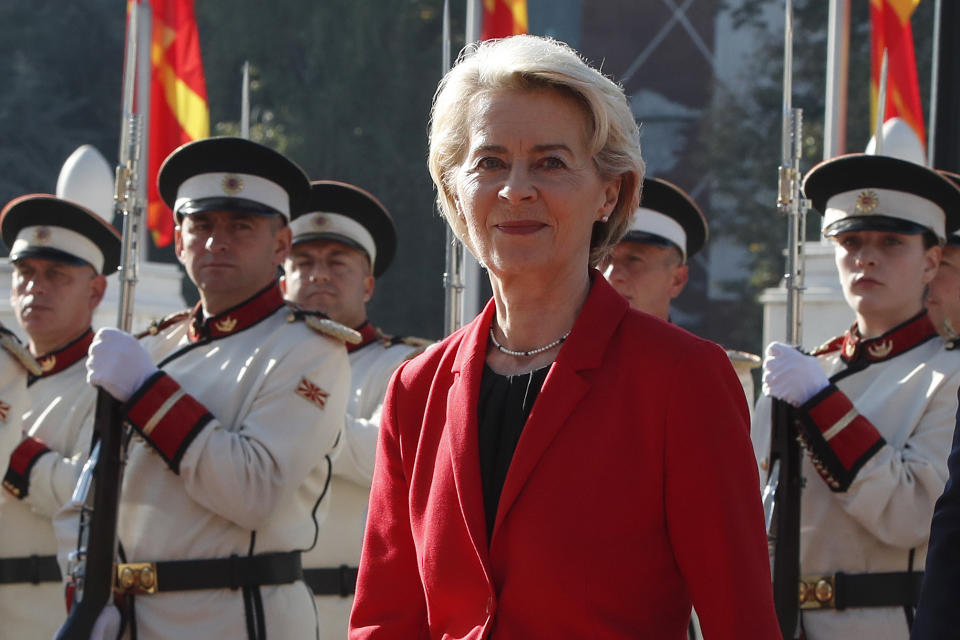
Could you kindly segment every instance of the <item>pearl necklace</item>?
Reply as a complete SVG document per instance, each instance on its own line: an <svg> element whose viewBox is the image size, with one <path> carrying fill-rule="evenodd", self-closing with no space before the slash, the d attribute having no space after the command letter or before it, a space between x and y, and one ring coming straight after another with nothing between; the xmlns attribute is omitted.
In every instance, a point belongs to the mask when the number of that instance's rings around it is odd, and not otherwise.
<svg viewBox="0 0 960 640"><path fill-rule="evenodd" d="M529 357L549 350L563 343L572 331L568 331L560 337L552 342L542 347L524 351L517 351L509 349L499 343L495 336L493 327L491 325L490 332L490 337L495 347L503 353L516 357Z"/></svg>

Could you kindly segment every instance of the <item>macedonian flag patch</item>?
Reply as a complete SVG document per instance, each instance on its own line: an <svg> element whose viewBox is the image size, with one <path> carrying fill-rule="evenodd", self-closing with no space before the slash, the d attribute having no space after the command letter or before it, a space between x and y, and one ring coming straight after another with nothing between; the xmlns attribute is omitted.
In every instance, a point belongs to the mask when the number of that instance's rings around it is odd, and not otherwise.
<svg viewBox="0 0 960 640"><path fill-rule="evenodd" d="M305 377L302 377L296 390L296 394L306 399L323 409L329 394L320 387L309 380Z"/></svg>

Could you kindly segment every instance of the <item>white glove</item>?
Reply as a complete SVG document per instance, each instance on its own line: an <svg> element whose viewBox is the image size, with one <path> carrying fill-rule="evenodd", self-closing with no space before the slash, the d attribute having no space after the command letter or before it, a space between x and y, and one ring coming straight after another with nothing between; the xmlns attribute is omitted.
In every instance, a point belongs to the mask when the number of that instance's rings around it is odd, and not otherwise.
<svg viewBox="0 0 960 640"><path fill-rule="evenodd" d="M102 388L120 402L126 402L142 385L148 378L158 371L148 353L134 337L124 332L110 328L102 328L97 332L89 349L86 363L88 383Z"/></svg>
<svg viewBox="0 0 960 640"><path fill-rule="evenodd" d="M763 364L762 384L764 394L781 399L795 406L800 406L831 384L815 357L804 354L792 346L774 341L767 347Z"/></svg>

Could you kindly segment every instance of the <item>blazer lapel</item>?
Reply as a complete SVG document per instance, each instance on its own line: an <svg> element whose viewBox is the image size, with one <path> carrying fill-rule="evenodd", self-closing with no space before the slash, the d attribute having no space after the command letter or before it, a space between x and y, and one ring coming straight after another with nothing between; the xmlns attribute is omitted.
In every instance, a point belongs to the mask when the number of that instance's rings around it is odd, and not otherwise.
<svg viewBox="0 0 960 640"><path fill-rule="evenodd" d="M495 537L500 524L516 500L537 464L576 407L591 388L591 383L580 375L579 371L597 368L602 362L604 353L613 334L628 308L627 303L595 270L591 270L591 290L569 337L562 347L546 378L522 433L510 464L501 494L493 533ZM474 415L474 434L477 429Z"/></svg>
<svg viewBox="0 0 960 640"><path fill-rule="evenodd" d="M445 429L450 443L451 463L455 485L463 517L476 550L486 569L488 554L488 546L479 457L478 424L477 404L485 359L487 332L495 307L492 299L480 315L467 326L452 367L453 379L447 397Z"/></svg>

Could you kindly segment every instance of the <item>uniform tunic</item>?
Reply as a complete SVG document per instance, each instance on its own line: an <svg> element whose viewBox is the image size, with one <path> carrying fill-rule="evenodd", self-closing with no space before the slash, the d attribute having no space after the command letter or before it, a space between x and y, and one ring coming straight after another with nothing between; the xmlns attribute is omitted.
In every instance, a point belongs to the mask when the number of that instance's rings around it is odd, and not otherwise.
<svg viewBox="0 0 960 640"><path fill-rule="evenodd" d="M422 346L387 337L367 322L359 330L364 340L358 345L348 345L351 374L351 387L344 430L332 459L334 476L331 480L329 510L327 517L318 533L317 543L312 550L304 555L304 567L336 569L347 567L354 569L358 566L370 487L373 472L382 403L390 376L401 363L422 350ZM318 595L316 599L319 612L321 640L341 640L346 637L353 596Z"/></svg>
<svg viewBox="0 0 960 640"><path fill-rule="evenodd" d="M138 433L129 447L119 518L119 537L128 562L223 558L310 549L322 521L329 468L325 458L331 453L343 423L349 384L349 365L343 344L313 331L286 308L278 287L273 285L244 304L204 320L199 307L189 316L173 322L143 340L161 369L128 402L127 415ZM262 624L270 638L315 638L318 632L313 598L303 581L259 588L246 601L242 590L223 589L158 593L135 596L136 626L140 640L167 638L190 639L261 637L255 629ZM163 572L156 577L162 589Z"/></svg>
<svg viewBox="0 0 960 640"><path fill-rule="evenodd" d="M66 547L58 548L51 517L70 499L81 466L89 449L96 392L86 381L85 358L94 334L89 330L79 338L61 349L37 358L43 373L28 378L29 406L23 414L24 438L10 457L8 476L19 475L19 501L6 491L0 503L0 518L4 529L2 557L59 556L61 575L66 572L66 554L73 550ZM63 585L59 580L35 585L24 583L0 587L0 598L11 604L9 612L5 606L0 607L4 637L51 637L66 617Z"/></svg>
<svg viewBox="0 0 960 640"><path fill-rule="evenodd" d="M822 472L805 455L801 473L806 480L801 501L801 575L922 571L924 567L931 516L947 477L946 461L954 425L960 381L960 353L946 350L925 312L880 337L863 341L854 328L814 352L832 384L798 409L809 450L816 456ZM827 640L837 638L906 639L909 633L903 607L802 611L802 623L808 640ZM771 403L766 395L757 403L752 432L757 457L764 469L769 450Z"/></svg>

